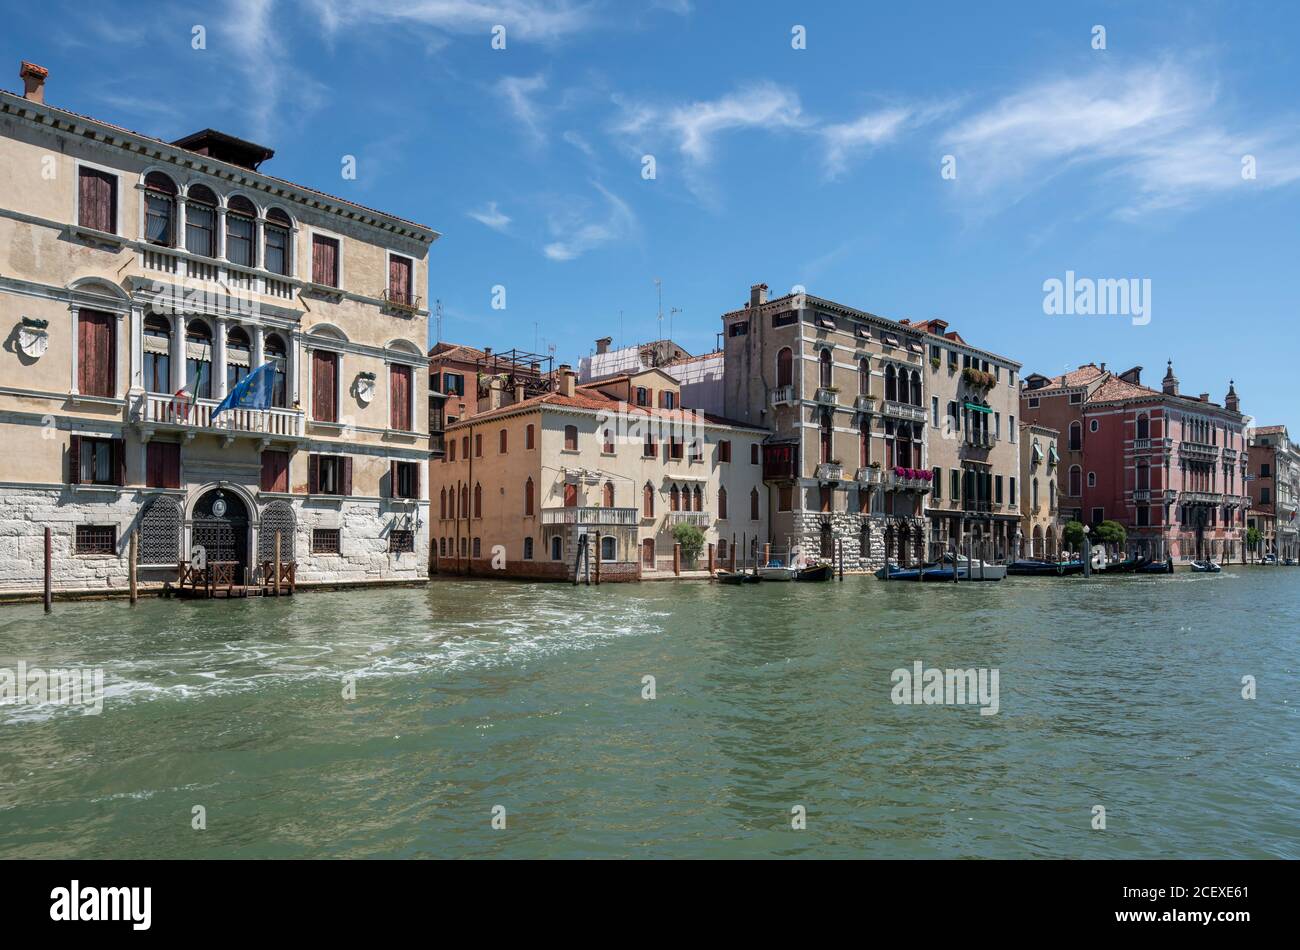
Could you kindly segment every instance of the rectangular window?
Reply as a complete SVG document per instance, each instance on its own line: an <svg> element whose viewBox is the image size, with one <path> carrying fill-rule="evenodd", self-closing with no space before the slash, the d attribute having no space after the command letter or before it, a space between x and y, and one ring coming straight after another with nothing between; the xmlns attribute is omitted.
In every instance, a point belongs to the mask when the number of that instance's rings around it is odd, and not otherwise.
<svg viewBox="0 0 1300 950"><path fill-rule="evenodd" d="M994 412L994 438L1000 438L1000 413Z"/></svg>
<svg viewBox="0 0 1300 950"><path fill-rule="evenodd" d="M395 529L390 532L389 541L389 552L398 554L405 553L414 553L414 532L410 530Z"/></svg>
<svg viewBox="0 0 1300 950"><path fill-rule="evenodd" d="M420 495L419 474L419 463L413 462L393 461L390 466L391 497L405 499L418 499Z"/></svg>
<svg viewBox="0 0 1300 950"><path fill-rule="evenodd" d="M321 529L312 530L312 554L338 554L340 550L340 529Z"/></svg>
<svg viewBox="0 0 1300 950"><path fill-rule="evenodd" d="M793 487L789 485L781 485L778 490L778 511L783 512L788 512L792 510L793 506Z"/></svg>
<svg viewBox="0 0 1300 950"><path fill-rule="evenodd" d="M931 406L932 414L932 426L937 427L940 425L939 414L939 400L937 396L932 396L932 402Z"/></svg>
<svg viewBox="0 0 1300 950"><path fill-rule="evenodd" d="M116 543L117 527L112 525L77 525L75 531L75 553L79 555L116 555Z"/></svg>
<svg viewBox="0 0 1300 950"><path fill-rule="evenodd" d="M482 433L476 433L474 437L475 445L475 457L479 458L483 457L483 450Z"/></svg>
<svg viewBox="0 0 1300 950"><path fill-rule="evenodd" d="M995 489L994 502L1001 505L1003 501L1003 475L996 475L994 483Z"/></svg>
<svg viewBox="0 0 1300 950"><path fill-rule="evenodd" d="M81 394L111 398L116 395L116 315L90 310L78 310L78 389Z"/></svg>
<svg viewBox="0 0 1300 950"><path fill-rule="evenodd" d="M1104 507L1094 507L1092 510L1092 518L1091 523L1095 525L1104 520Z"/></svg>
<svg viewBox="0 0 1300 950"><path fill-rule="evenodd" d="M1014 444L1017 440L1017 434L1016 419L1014 415L1009 415L1008 435L1009 441Z"/></svg>
<svg viewBox="0 0 1300 950"><path fill-rule="evenodd" d="M282 275L288 275L289 251L289 232L282 228L266 225L264 229L264 268L270 272Z"/></svg>
<svg viewBox="0 0 1300 950"><path fill-rule="evenodd" d="M525 431L525 448L531 451L534 447L534 428L533 424L527 424Z"/></svg>
<svg viewBox="0 0 1300 950"><path fill-rule="evenodd" d="M462 374L450 373L443 373L443 387L442 392L447 395L451 395L464 396L464 377Z"/></svg>
<svg viewBox="0 0 1300 950"><path fill-rule="evenodd" d="M337 422L337 408L338 353L317 349L312 351L313 420L329 422Z"/></svg>
<svg viewBox="0 0 1300 950"><path fill-rule="evenodd" d="M352 459L346 456L322 455L309 455L309 494L333 495L346 496L352 494Z"/></svg>
<svg viewBox="0 0 1300 950"><path fill-rule="evenodd" d="M950 470L950 498L954 501L959 501L961 496L961 475L959 470Z"/></svg>
<svg viewBox="0 0 1300 950"><path fill-rule="evenodd" d="M86 167L79 167L79 223L82 227L108 233L116 233L117 205L117 176L103 171Z"/></svg>
<svg viewBox="0 0 1300 950"><path fill-rule="evenodd" d="M1074 392L1069 394L1069 398L1068 400L1070 404L1080 404L1082 399L1082 395L1078 392Z"/></svg>
<svg viewBox="0 0 1300 950"><path fill-rule="evenodd" d="M1017 486L1016 477L1013 476L1009 478L1009 504L1013 506L1017 505Z"/></svg>
<svg viewBox="0 0 1300 950"><path fill-rule="evenodd" d="M728 440L720 440L718 443L718 459L720 463L731 463L731 442Z"/></svg>
<svg viewBox="0 0 1300 950"><path fill-rule="evenodd" d="M262 491L287 493L289 489L289 452L273 450L264 450L261 455L261 476L260 487Z"/></svg>
<svg viewBox="0 0 1300 950"><path fill-rule="evenodd" d="M1147 506L1138 506L1136 510L1136 524L1140 527L1145 527L1150 525L1150 508Z"/></svg>
<svg viewBox="0 0 1300 950"><path fill-rule="evenodd" d="M781 313L773 314L771 320L771 326L775 328L791 325L798 321L798 311L791 310Z"/></svg>
<svg viewBox="0 0 1300 950"><path fill-rule="evenodd" d="M409 433L414 428L411 416L412 368L404 365L390 365L390 427L395 430Z"/></svg>
<svg viewBox="0 0 1300 950"><path fill-rule="evenodd" d="M933 495L933 499L937 501L942 499L942 468L934 467L932 475Z"/></svg>
<svg viewBox="0 0 1300 950"><path fill-rule="evenodd" d="M146 486L153 488L180 488L180 443L162 442L155 439L146 444Z"/></svg>
<svg viewBox="0 0 1300 950"><path fill-rule="evenodd" d="M145 194L146 209L145 238L148 242L164 246L170 246L172 241L171 226L172 216L175 205L173 200L170 196L147 190Z"/></svg>
<svg viewBox="0 0 1300 950"><path fill-rule="evenodd" d="M669 458L679 460L683 457L683 443L680 438L670 437Z"/></svg>
<svg viewBox="0 0 1300 950"><path fill-rule="evenodd" d="M1039 397L1030 397L1028 400L1028 407L1032 409L1037 409L1040 405L1040 401Z"/></svg>
<svg viewBox="0 0 1300 950"><path fill-rule="evenodd" d="M71 480L73 484L124 485L124 445L123 440L72 436L69 448L70 471L75 475Z"/></svg>
<svg viewBox="0 0 1300 950"><path fill-rule="evenodd" d="M314 283L331 287L339 287L339 244L338 240L320 235L313 235L312 248L312 279Z"/></svg>
<svg viewBox="0 0 1300 950"><path fill-rule="evenodd" d="M738 321L729 325L728 330L728 336L735 337L744 336L748 334L749 325L748 321Z"/></svg>
<svg viewBox="0 0 1300 950"><path fill-rule="evenodd" d="M412 259L392 254L389 259L389 300L408 305L413 305L412 284Z"/></svg>
<svg viewBox="0 0 1300 950"><path fill-rule="evenodd" d="M657 453L656 444L652 435L647 432L643 446L643 458L654 458Z"/></svg>

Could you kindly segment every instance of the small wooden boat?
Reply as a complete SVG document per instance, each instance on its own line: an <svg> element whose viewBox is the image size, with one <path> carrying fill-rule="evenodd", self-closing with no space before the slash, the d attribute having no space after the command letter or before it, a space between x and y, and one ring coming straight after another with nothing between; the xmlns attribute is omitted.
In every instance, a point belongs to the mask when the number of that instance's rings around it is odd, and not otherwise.
<svg viewBox="0 0 1300 950"><path fill-rule="evenodd" d="M1194 572L1209 573L1220 573L1222 570L1221 566L1209 560L1203 561L1192 561L1191 568Z"/></svg>
<svg viewBox="0 0 1300 950"><path fill-rule="evenodd" d="M1133 573L1139 571L1150 562L1150 558L1142 557L1136 557L1110 563L1106 569L1106 573Z"/></svg>
<svg viewBox="0 0 1300 950"><path fill-rule="evenodd" d="M891 562L886 567L876 571L876 577L882 579L917 582L918 578L923 582L949 582L953 581L954 569L949 565L929 564L922 567L901 568Z"/></svg>
<svg viewBox="0 0 1300 950"><path fill-rule="evenodd" d="M1138 569L1135 573L1148 574L1172 574L1174 571L1173 562L1171 557L1167 557L1165 561L1153 561Z"/></svg>
<svg viewBox="0 0 1300 950"><path fill-rule="evenodd" d="M750 584L759 583L761 579L759 576L742 572L733 572L724 570L720 570L715 573L716 580L720 583L733 585Z"/></svg>
<svg viewBox="0 0 1300 950"><path fill-rule="evenodd" d="M794 579L798 582L818 582L829 581L833 575L833 570L830 564L824 564L822 565L812 566L799 569Z"/></svg>
<svg viewBox="0 0 1300 950"><path fill-rule="evenodd" d="M1083 572L1083 562L1077 560L1060 562L1031 559L1023 559L1007 564L1007 574L1019 576L1055 576L1076 575Z"/></svg>

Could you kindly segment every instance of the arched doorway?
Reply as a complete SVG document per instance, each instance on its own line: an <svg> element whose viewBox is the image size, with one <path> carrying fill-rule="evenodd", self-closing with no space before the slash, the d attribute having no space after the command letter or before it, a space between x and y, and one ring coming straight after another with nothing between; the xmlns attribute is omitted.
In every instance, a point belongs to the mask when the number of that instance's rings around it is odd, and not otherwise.
<svg viewBox="0 0 1300 950"><path fill-rule="evenodd" d="M236 566L234 572L234 584L248 584L247 568L249 545L249 513L244 501L237 493L217 487L207 492L198 499L193 510L192 521L191 546L203 546L205 560L209 566L217 562L233 562Z"/></svg>
<svg viewBox="0 0 1300 950"><path fill-rule="evenodd" d="M1034 558L1042 558L1046 556L1048 552L1044 545L1044 539L1042 525L1034 525L1032 531L1032 547L1030 556Z"/></svg>

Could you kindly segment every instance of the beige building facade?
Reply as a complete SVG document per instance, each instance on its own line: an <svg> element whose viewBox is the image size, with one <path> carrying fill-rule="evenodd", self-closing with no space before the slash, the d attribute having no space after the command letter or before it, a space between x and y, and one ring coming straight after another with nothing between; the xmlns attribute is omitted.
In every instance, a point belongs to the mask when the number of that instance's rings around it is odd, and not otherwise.
<svg viewBox="0 0 1300 950"><path fill-rule="evenodd" d="M1026 494L1022 506L1021 540L1018 555L1025 558L1056 559L1060 549L1057 492L1060 473L1059 432L1046 426L1020 423L1021 460L1021 484Z"/></svg>
<svg viewBox="0 0 1300 950"><path fill-rule="evenodd" d="M436 231L259 172L271 150L208 130L170 144L45 104L45 70L24 63L25 95L0 92L0 309L11 341L0 353L0 431L8 450L0 461L0 591L35 591L42 586L44 528L53 528L53 587L61 591L100 591L126 586L128 538L138 535L142 584L173 580L198 547L205 560L230 564L240 583L255 584L279 533L283 559L295 562L303 584L417 580L427 577L428 360L425 355L427 256ZM266 362L274 365L272 408L214 411L229 389Z"/></svg>
<svg viewBox="0 0 1300 950"><path fill-rule="evenodd" d="M678 381L656 368L580 386L568 366L561 366L555 391L528 398L521 387L492 395L499 406L447 426L445 457L432 465L431 493L433 542L438 573L549 579L633 580L674 571L674 528L684 523L700 528L720 568L745 555L741 549L768 534L767 494L763 485L760 446L767 432L681 407ZM706 546L695 568L708 567Z"/></svg>

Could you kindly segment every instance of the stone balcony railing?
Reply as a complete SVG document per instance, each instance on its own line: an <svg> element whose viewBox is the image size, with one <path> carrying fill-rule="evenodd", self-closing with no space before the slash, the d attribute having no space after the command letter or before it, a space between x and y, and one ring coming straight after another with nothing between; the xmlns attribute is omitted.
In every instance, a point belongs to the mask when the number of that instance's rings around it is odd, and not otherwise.
<svg viewBox="0 0 1300 950"><path fill-rule="evenodd" d="M304 412L296 409L272 408L264 410L242 408L226 409L214 420L211 416L219 404L219 400L199 399L194 402L164 394L144 393L138 396L132 408L132 420L143 429L163 429L222 435L227 437L246 436L261 438L298 439L304 436Z"/></svg>
<svg viewBox="0 0 1300 950"><path fill-rule="evenodd" d="M882 485L883 475L881 468L868 466L857 469L855 476L855 481L862 485Z"/></svg>
<svg viewBox="0 0 1300 950"><path fill-rule="evenodd" d="M922 407L891 400L884 400L882 411L884 415L915 422L924 422L926 417L925 409Z"/></svg>
<svg viewBox="0 0 1300 950"><path fill-rule="evenodd" d="M890 471L885 473L883 480L883 485L886 491L901 491L921 493L926 493L930 492L932 485L931 481L923 478L910 478L899 475L895 472Z"/></svg>
<svg viewBox="0 0 1300 950"><path fill-rule="evenodd" d="M1224 497L1222 493L1215 492L1183 491L1181 494L1181 500L1183 504L1201 505L1219 505L1223 503Z"/></svg>
<svg viewBox="0 0 1300 950"><path fill-rule="evenodd" d="M873 395L865 394L860 394L855 397L854 406L855 410L861 412L873 412L875 408L876 399Z"/></svg>
<svg viewBox="0 0 1300 950"><path fill-rule="evenodd" d="M670 525L687 524L706 529L712 522L711 513L694 511L669 511L666 516Z"/></svg>
<svg viewBox="0 0 1300 950"><path fill-rule="evenodd" d="M838 401L839 389L832 387L819 387L815 392L815 402L820 405L835 405Z"/></svg>
<svg viewBox="0 0 1300 950"><path fill-rule="evenodd" d="M1180 457L1186 458L1197 461L1205 461L1212 462L1218 460L1219 447L1208 444L1184 441L1180 443L1179 450Z"/></svg>
<svg viewBox="0 0 1300 950"><path fill-rule="evenodd" d="M1133 451L1163 450L1168 451L1172 446L1172 439L1166 438L1138 438L1133 441Z"/></svg>
<svg viewBox="0 0 1300 950"><path fill-rule="evenodd" d="M178 248L152 246L142 251L142 262L144 269L187 280L200 280L223 284L233 290L262 294L287 300L293 297L294 289L301 283L284 275L277 275L259 269L203 257Z"/></svg>
<svg viewBox="0 0 1300 950"><path fill-rule="evenodd" d="M773 388L770 393L770 403L773 407L793 404L794 400L794 389L793 385L786 385Z"/></svg>
<svg viewBox="0 0 1300 950"><path fill-rule="evenodd" d="M541 510L541 524L546 525L579 525L634 526L639 523L639 509L631 508L587 506L545 508Z"/></svg>
<svg viewBox="0 0 1300 950"><path fill-rule="evenodd" d="M838 482L843 480L843 466L839 463L830 462L832 463L822 463L817 466L815 472L815 477L820 481Z"/></svg>

